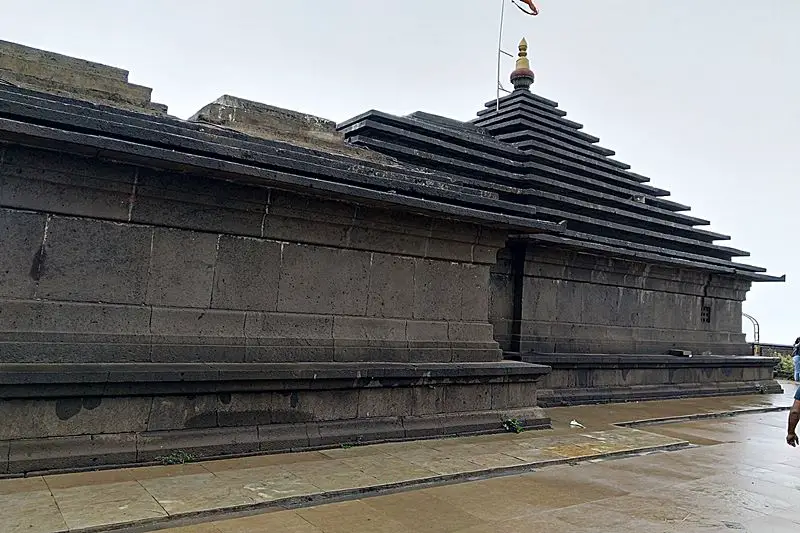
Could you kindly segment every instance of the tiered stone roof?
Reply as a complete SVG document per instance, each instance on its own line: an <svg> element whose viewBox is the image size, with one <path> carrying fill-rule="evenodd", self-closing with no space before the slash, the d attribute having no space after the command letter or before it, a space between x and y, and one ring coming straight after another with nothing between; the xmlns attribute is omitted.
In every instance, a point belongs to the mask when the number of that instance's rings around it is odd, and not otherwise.
<svg viewBox="0 0 800 533"><path fill-rule="evenodd" d="M516 89L510 95L487 103L473 122L463 122L418 112L403 118L371 110L338 126L349 142L396 158L405 163L421 166L458 183L462 180L497 196L500 206L510 213L520 213L534 207L537 219L560 224L562 232L517 236L521 239L632 259L742 276L755 281L781 281L785 279L764 274L766 269L734 262L732 258L749 256L748 252L717 244L731 238L704 228L710 221L687 214L689 207L667 199L669 192L648 184L649 178L632 172L629 165L612 158L614 151L597 145L599 138L581 131L584 126L568 119L556 102L534 94L527 88L533 83L533 73L527 68L526 45L523 41L517 67L512 76Z"/></svg>
<svg viewBox="0 0 800 533"><path fill-rule="evenodd" d="M188 121L155 112L147 91L126 84L126 72L75 60L19 51L6 45L14 54L5 63L34 62L36 76L0 72L0 140L94 155L155 167L198 173L223 180L287 189L510 229L515 238L627 258L739 276L756 281L782 281L759 268L732 261L749 253L715 243L730 238L703 228L709 221L686 214L690 207L666 199L670 192L649 185L646 177L631 172L628 165L611 158L614 152L596 145L599 139L582 131L582 125L567 119L556 103L528 91L533 78L525 57L515 72L515 92L497 101L488 102L475 121L463 122L420 112L402 117L371 110L337 126L328 120L227 96L209 104ZM85 88L95 77L117 76L118 80L105 86L109 94L87 96ZM123 97L132 91L144 99L139 103Z"/></svg>

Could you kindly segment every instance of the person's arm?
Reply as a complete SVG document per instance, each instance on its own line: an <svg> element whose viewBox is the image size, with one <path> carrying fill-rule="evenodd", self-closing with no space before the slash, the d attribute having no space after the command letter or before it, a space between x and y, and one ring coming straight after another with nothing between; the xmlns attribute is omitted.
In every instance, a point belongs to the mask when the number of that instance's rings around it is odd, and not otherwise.
<svg viewBox="0 0 800 533"><path fill-rule="evenodd" d="M786 440L789 445L793 447L797 446L798 442L798 437L796 433L796 428L800 419L800 399L796 398L794 401L789 413L788 422L788 431ZM798 394L800 394L800 389L798 389Z"/></svg>

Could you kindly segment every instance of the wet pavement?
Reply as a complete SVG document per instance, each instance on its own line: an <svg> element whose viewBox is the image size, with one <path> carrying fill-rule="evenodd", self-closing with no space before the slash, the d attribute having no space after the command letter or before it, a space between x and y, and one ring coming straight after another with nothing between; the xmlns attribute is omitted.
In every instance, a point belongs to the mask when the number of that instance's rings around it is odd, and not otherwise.
<svg viewBox="0 0 800 533"><path fill-rule="evenodd" d="M800 526L800 449L789 448L784 442L786 411L628 427L613 425L628 421L788 406L794 389L790 384L783 395L682 400L550 409L554 430L344 448L323 451L203 462L179 466L135 468L0 481L0 531L36 533L96 530L124 524L138 524L138 531L162 530L177 533L220 533L272 531L319 532L357 531L503 532L732 531L783 532ZM613 460L608 455L683 447ZM391 494L369 496L383 489L395 489ZM574 418L586 428L569 426ZM346 501L325 504L333 496Z"/></svg>

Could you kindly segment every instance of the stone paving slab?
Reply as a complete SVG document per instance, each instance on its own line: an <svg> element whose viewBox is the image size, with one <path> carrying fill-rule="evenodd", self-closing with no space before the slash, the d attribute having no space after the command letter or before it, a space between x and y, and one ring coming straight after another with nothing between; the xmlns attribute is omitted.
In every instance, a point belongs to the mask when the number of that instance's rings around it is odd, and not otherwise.
<svg viewBox="0 0 800 533"><path fill-rule="evenodd" d="M775 412L689 421L647 428L660 431L669 428L672 432L694 439L695 434L718 437L714 446L695 446L673 453L640 454L612 461L590 461L575 465L563 465L514 476L505 476L417 489L413 491L224 519L161 530L165 533L246 533L266 531L291 531L304 533L369 532L401 533L416 531L436 533L686 533L748 532L753 533L791 533L800 528L800 455L784 443L786 412Z"/></svg>
<svg viewBox="0 0 800 533"><path fill-rule="evenodd" d="M618 455L681 447L700 435L691 434L690 428L671 434L613 425L621 421L676 417L749 409L767 409L785 406L784 395L568 407L549 410L554 422L554 430L393 443L288 454L244 457L171 466L145 467L0 480L0 516L4 517L2 531L10 533L47 533L99 531L127 524L156 524L179 518L198 517L215 513L264 509L282 506L306 506L339 498L373 494L392 489L487 477L493 475L528 472L536 468ZM569 427L570 420L577 419L585 428Z"/></svg>

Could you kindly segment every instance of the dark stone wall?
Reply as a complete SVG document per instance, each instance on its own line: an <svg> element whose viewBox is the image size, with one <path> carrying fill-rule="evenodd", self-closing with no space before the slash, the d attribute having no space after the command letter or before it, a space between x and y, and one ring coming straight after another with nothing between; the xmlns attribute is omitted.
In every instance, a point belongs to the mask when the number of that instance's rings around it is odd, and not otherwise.
<svg viewBox="0 0 800 533"><path fill-rule="evenodd" d="M0 341L3 362L245 362L346 361L444 362L501 360L488 318L488 273L506 234L475 226L231 183L178 172L162 172L89 158L10 145L0 145L0 230L4 247L0 259Z"/></svg>
<svg viewBox="0 0 800 533"><path fill-rule="evenodd" d="M517 342L514 335L514 264L510 250L502 251L491 275L490 321L494 324L497 338L504 349L524 352L559 353L663 354L672 349L689 350L697 354L708 352L724 355L749 355L751 351L741 330L741 310L750 282L701 272L633 262L555 248L530 246L525 254L524 276L517 281L522 290Z"/></svg>

